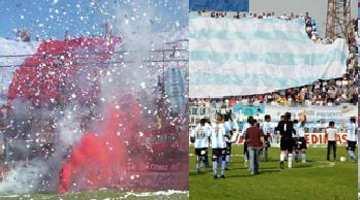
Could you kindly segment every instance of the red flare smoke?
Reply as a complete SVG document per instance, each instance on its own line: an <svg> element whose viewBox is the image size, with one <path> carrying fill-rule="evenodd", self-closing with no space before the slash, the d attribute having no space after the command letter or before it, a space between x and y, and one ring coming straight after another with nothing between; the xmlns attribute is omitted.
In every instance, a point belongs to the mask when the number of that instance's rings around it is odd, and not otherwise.
<svg viewBox="0 0 360 200"><path fill-rule="evenodd" d="M134 99L132 105L128 105L123 110L117 109L112 105L107 108L105 118L102 124L99 125L101 129L102 133L86 133L78 144L74 148L69 158L62 167L61 171L58 191L62 193L69 191L88 189L94 189L102 187L125 187L127 183L127 163L129 158L127 145L133 143L132 138L137 132L138 127L136 123L140 121L140 108ZM132 112L125 112L130 110Z"/></svg>
<svg viewBox="0 0 360 200"><path fill-rule="evenodd" d="M144 123L140 106L133 97L128 96L120 101L122 104L118 108L112 105L108 105L103 122L99 126L100 133L86 133L78 144L75 145L69 159L65 161L61 170L58 191L61 193L67 192L103 188L114 188L128 190L143 191L175 189L186 190L188 186L188 181L187 138L185 132L177 129L169 124L160 129L149 130L147 127L149 124Z"/></svg>

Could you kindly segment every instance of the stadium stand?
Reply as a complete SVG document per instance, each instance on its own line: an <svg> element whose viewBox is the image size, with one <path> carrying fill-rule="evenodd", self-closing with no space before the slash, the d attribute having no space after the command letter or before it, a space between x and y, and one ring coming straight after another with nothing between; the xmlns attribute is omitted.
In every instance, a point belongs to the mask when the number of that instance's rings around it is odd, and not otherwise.
<svg viewBox="0 0 360 200"><path fill-rule="evenodd" d="M358 37L358 19L353 19L353 26L348 33L348 42L349 52L347 60L347 71L341 78L329 80L318 80L310 85L282 90L266 94L261 94L245 96L236 96L224 97L221 101L227 99L233 102L240 102L244 104L258 104L265 103L275 105L286 105L290 106L305 105L315 105L328 106L339 105L342 103L350 103L356 105L358 102L358 89L355 87L358 83L358 73L359 69L358 58L358 50L356 37ZM308 13L298 15L293 13L287 14L285 13L277 17L274 12L264 13L216 12L198 11L198 14L205 17L220 18L228 17L236 19L247 18L256 18L260 19L275 18L286 20L303 19L305 20L305 31L311 40L316 43L326 44L330 44L334 41L328 38L321 38L317 31L317 25L314 19ZM210 103L220 99L193 99L192 103L201 105Z"/></svg>

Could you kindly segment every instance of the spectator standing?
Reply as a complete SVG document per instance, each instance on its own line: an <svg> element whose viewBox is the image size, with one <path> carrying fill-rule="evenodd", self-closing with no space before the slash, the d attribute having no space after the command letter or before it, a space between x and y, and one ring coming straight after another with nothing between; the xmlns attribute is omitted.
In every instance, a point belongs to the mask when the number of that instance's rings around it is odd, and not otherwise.
<svg viewBox="0 0 360 200"><path fill-rule="evenodd" d="M259 173L259 157L260 151L263 147L264 143L264 135L262 130L257 126L257 122L254 119L250 121L250 127L246 129L245 138L247 144L247 148L249 153L250 165L250 170L252 175L260 174Z"/></svg>

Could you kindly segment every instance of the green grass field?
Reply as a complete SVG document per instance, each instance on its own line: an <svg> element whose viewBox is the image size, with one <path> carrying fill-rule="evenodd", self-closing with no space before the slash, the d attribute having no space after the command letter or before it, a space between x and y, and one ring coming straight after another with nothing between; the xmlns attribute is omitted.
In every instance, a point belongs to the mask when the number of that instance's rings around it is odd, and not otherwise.
<svg viewBox="0 0 360 200"><path fill-rule="evenodd" d="M190 199L197 200L225 200L229 199L250 200L352 200L357 199L357 163L349 161L345 162L330 162L326 161L326 148L309 148L307 152L307 158L309 162L305 164L295 163L292 169L285 168L284 170L279 170L279 148L270 148L270 161L266 162L260 162L260 174L256 176L251 176L247 168L244 167L241 145L233 146L233 153L232 162L229 170L225 172L226 179L215 179L213 178L211 169L204 169L198 174L195 173L195 162L194 151L192 147L190 149L190 166L189 191ZM346 151L344 147L338 147L337 153L337 157L346 156Z"/></svg>
<svg viewBox="0 0 360 200"><path fill-rule="evenodd" d="M22 195L16 195L0 196L0 200L119 200L123 199L132 200L188 200L188 194L184 193L177 193L169 195L159 194L154 194L150 195L143 193L124 193L116 191L110 190L100 190L98 191L94 191L75 193L71 193L64 195L59 195L51 193L42 194Z"/></svg>

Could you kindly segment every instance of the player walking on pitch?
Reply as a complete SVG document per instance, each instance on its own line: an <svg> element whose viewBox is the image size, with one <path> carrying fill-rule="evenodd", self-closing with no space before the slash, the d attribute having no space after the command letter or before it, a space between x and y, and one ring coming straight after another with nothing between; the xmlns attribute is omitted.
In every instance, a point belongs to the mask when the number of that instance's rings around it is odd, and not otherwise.
<svg viewBox="0 0 360 200"><path fill-rule="evenodd" d="M231 160L232 145L233 141L232 140L234 133L237 129L236 123L232 120L231 114L232 114L230 110L224 117L225 122L224 123L225 128L226 132L226 167L225 169L227 170L230 164Z"/></svg>
<svg viewBox="0 0 360 200"><path fill-rule="evenodd" d="M204 164L206 165L206 159L208 152L209 143L209 139L211 132L210 126L206 123L206 119L201 119L199 125L192 131L191 136L191 140L194 144L195 149L196 161L196 172L199 173L200 171L201 165Z"/></svg>
<svg viewBox="0 0 360 200"><path fill-rule="evenodd" d="M348 156L349 156L351 160L355 161L356 159L355 153L357 138L357 132L356 117L351 117L350 119L350 123L348 124L347 131L347 145Z"/></svg>
<svg viewBox="0 0 360 200"><path fill-rule="evenodd" d="M280 143L280 168L284 170L284 161L287 154L288 156L288 168L292 168L293 152L294 143L293 134L295 134L295 129L294 131L293 123L291 120L291 113L287 112L284 117L284 121L280 121L278 124L277 129L280 133L280 138L281 136Z"/></svg>
<svg viewBox="0 0 360 200"><path fill-rule="evenodd" d="M264 157L264 161L267 161L268 159L268 149L269 149L271 145L270 144L274 135L274 128L272 123L271 122L271 116L269 115L265 115L264 118L265 121L263 123L261 127L262 130L264 134L265 147L264 148L262 151Z"/></svg>
<svg viewBox="0 0 360 200"><path fill-rule="evenodd" d="M306 119L306 118L305 114L295 126L296 134L297 139L295 140L296 142L296 149L298 153L297 155L301 158L302 163L306 163L306 152L307 146L305 138Z"/></svg>
<svg viewBox="0 0 360 200"><path fill-rule="evenodd" d="M217 114L216 119L216 123L212 126L211 135L210 139L211 139L212 152L213 170L213 175L215 179L219 178L218 173L218 169L220 165L221 171L220 179L221 178L225 178L224 171L225 171L226 163L226 148L225 135L226 135L223 116L221 114Z"/></svg>

